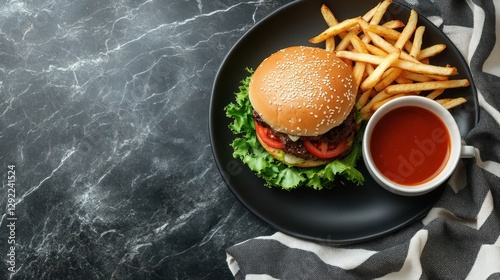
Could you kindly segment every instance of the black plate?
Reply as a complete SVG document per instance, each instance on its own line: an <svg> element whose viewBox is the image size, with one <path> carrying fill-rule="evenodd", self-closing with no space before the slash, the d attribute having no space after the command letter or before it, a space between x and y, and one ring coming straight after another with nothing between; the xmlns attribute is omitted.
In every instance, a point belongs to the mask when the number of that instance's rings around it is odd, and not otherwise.
<svg viewBox="0 0 500 280"><path fill-rule="evenodd" d="M376 5L377 1L354 0L349 2L325 0L300 0L284 6L257 24L242 37L232 49L222 64L214 83L210 112L209 126L213 152L222 177L236 197L252 212L278 230L290 235L308 240L332 244L346 244L369 240L388 234L421 218L429 211L442 194L443 187L425 195L417 197L403 197L388 192L374 182L367 172L361 158L358 163L359 170L365 175L366 181L365 185L360 187L339 183L334 189L317 191L312 189L302 188L291 191L266 188L263 183L246 165L232 157L232 149L229 145L235 137L228 128L230 121L225 115L224 107L234 100L234 92L238 90L239 83L247 74L245 67L256 68L263 59L279 49L294 45L309 45L308 39L318 34L326 28L320 13L321 4L326 3L340 20L361 15ZM431 62L435 64L444 65L448 63L456 67L460 73L456 78L468 78L472 83L472 78L466 62L451 41L436 27L421 16L418 23L426 26L423 48L436 43L444 43L448 46L447 50ZM452 110L463 136L472 129L478 120L477 95L473 84L471 87L447 91L447 95L465 97L469 100L467 105ZM397 19L407 22L409 15L409 8L394 3L386 14L384 20Z"/></svg>

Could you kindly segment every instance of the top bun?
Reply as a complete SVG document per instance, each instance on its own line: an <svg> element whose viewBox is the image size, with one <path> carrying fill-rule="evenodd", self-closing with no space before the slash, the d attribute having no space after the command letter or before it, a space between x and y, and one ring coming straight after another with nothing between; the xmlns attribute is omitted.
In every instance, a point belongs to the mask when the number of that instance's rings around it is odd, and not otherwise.
<svg viewBox="0 0 500 280"><path fill-rule="evenodd" d="M357 92L351 68L332 53L320 48L300 46L295 46L283 49L266 58L258 67L253 74L249 87L249 96L252 106L265 122L277 131L291 135L300 136L315 136L323 134L342 123L351 111L354 105Z"/></svg>

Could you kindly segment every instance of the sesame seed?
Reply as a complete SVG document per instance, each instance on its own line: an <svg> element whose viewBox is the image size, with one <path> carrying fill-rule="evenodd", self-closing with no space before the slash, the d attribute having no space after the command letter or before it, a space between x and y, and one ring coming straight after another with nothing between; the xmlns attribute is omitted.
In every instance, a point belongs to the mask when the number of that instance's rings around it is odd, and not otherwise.
<svg viewBox="0 0 500 280"><path fill-rule="evenodd" d="M352 75L348 77L341 75L338 69L346 69L344 64L330 53L326 53L319 49L310 51L309 47L294 47L292 51L284 49L279 52L280 57L274 60L276 68L273 71L260 75L264 77L261 84L266 86L260 89L262 93L274 97L265 104L274 107L275 112L282 112L286 110L293 110L297 111L297 116L302 116L308 114L317 119L316 123L321 123L327 125L331 125L336 124L335 117L342 109L334 104L343 104L345 100L350 101L356 99L356 92L354 92L353 79ZM303 122L301 118L293 118L293 120L289 120L290 124ZM306 50L308 55L318 58L317 60L310 60L306 55ZM305 130L302 134L307 135L313 135ZM298 126L295 130L300 131ZM338 84L342 82L342 87ZM300 103L296 102L300 99ZM275 116L267 116L272 118Z"/></svg>

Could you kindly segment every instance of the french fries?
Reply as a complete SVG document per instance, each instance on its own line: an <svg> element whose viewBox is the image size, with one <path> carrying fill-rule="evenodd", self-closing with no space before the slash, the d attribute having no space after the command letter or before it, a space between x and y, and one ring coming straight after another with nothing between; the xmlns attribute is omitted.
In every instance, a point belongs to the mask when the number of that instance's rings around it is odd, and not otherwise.
<svg viewBox="0 0 500 280"><path fill-rule="evenodd" d="M446 101L442 103L440 102L444 108L445 107L446 109L450 109L465 103L468 101L465 98L461 97L458 98L452 98L446 99Z"/></svg>
<svg viewBox="0 0 500 280"><path fill-rule="evenodd" d="M324 41L330 37L334 36L342 32L344 32L354 26L358 24L359 20L359 18L351 18L353 19L349 19L337 24L330 27L326 30L317 36L308 40L312 43L320 43Z"/></svg>
<svg viewBox="0 0 500 280"><path fill-rule="evenodd" d="M382 24L382 19L393 0L383 0L364 15L339 21L331 10L324 4L320 9L328 28L308 41L314 44L325 42L326 49L334 52L340 58L352 65L353 77L358 86L358 95L357 100L363 119L369 119L378 108L390 100L407 95L423 95L438 102L447 110L468 102L464 97L438 99L446 89L471 86L467 79L450 79L458 74L457 69L449 65L441 66L428 63L432 58L445 50L447 45L440 44L424 47L424 40L425 26L418 26L418 13L412 9L407 22L392 20Z"/></svg>
<svg viewBox="0 0 500 280"><path fill-rule="evenodd" d="M450 88L465 87L471 85L467 79L461 79L459 80L437 81L423 82L419 83L403 84L396 84L385 87L386 94L393 95L402 93L406 93L414 91L424 91Z"/></svg>
<svg viewBox="0 0 500 280"><path fill-rule="evenodd" d="M373 88L381 79L384 74L398 59L400 55L400 51L396 51L387 55L383 60L375 69L363 82L360 87L361 92L362 91L366 91Z"/></svg>
<svg viewBox="0 0 500 280"><path fill-rule="evenodd" d="M393 64L395 67L417 73L432 75L449 76L458 74L457 69L453 67L446 66L446 67L413 62L400 59L397 59ZM384 61L385 57L377 55L359 53L352 51L337 51L336 55L341 58L345 58L349 59L353 61L360 61L368 63L375 65L379 65Z"/></svg>

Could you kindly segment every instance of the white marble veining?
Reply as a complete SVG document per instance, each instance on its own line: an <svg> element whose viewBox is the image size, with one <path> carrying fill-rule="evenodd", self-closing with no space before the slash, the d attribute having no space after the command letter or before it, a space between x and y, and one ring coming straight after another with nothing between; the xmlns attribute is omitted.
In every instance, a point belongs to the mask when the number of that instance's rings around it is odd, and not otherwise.
<svg viewBox="0 0 500 280"><path fill-rule="evenodd" d="M8 165L16 165L16 273L2 268L0 278L25 279L227 279L231 275L225 263L225 248L235 243L272 230L244 209L224 185L213 160L208 133L208 111L213 79L222 60L234 43L255 23L288 1L236 1L178 0L104 1L84 0L13 1L0 4L0 153L5 188ZM1 212L0 249L7 253L7 215ZM7 209L6 190L0 198L0 209Z"/></svg>

